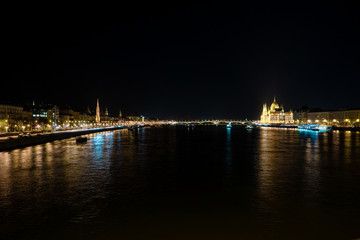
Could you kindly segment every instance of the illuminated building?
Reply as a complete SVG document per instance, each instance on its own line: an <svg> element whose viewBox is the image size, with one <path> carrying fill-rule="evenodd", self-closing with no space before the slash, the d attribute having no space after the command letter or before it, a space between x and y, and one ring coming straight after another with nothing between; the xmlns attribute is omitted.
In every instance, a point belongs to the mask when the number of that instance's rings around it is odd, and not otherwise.
<svg viewBox="0 0 360 240"><path fill-rule="evenodd" d="M95 116L92 116L86 113L84 113L72 110L73 109L61 109L60 112L60 122L63 126L74 127L80 126L84 124L89 124L90 122L94 122Z"/></svg>
<svg viewBox="0 0 360 240"><path fill-rule="evenodd" d="M360 126L360 108L352 109L326 110L316 109L304 108L294 112L294 121L299 124L314 123L323 125L344 126Z"/></svg>
<svg viewBox="0 0 360 240"><path fill-rule="evenodd" d="M1 103L0 108L0 119L22 119L23 107L8 105L2 105Z"/></svg>
<svg viewBox="0 0 360 240"><path fill-rule="evenodd" d="M282 123L293 123L293 112L290 110L289 112L285 112L283 106L279 107L278 102L277 104L276 100L274 96L274 101L271 105L269 109L266 104L266 102L263 106L263 109L261 117L260 122L264 124L277 123L275 124Z"/></svg>
<svg viewBox="0 0 360 240"><path fill-rule="evenodd" d="M99 103L99 99L97 99L96 115L95 121L96 123L100 123L100 110Z"/></svg>
<svg viewBox="0 0 360 240"><path fill-rule="evenodd" d="M80 112L75 111L71 109L61 109L60 112L60 122L63 124L68 124L72 122L75 122L80 120Z"/></svg>
<svg viewBox="0 0 360 240"><path fill-rule="evenodd" d="M0 131L3 132L24 130L25 126L26 126L31 123L32 123L32 113L29 111L24 111L23 107L5 104L0 104Z"/></svg>
<svg viewBox="0 0 360 240"><path fill-rule="evenodd" d="M33 104L31 107L33 119L34 119L40 123L44 123L52 125L57 125L59 120L59 109L56 105L48 104L37 104L33 103Z"/></svg>
<svg viewBox="0 0 360 240"><path fill-rule="evenodd" d="M145 121L145 117L143 116L126 116L127 120L137 122L143 122Z"/></svg>

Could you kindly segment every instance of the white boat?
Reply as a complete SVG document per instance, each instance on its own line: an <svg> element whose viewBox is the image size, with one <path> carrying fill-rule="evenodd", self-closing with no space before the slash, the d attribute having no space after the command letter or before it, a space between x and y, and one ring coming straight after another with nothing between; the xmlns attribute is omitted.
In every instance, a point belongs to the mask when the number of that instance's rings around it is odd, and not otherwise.
<svg viewBox="0 0 360 240"><path fill-rule="evenodd" d="M320 126L317 124L303 124L305 125L300 125L298 126L298 130L302 130L317 131L328 131L332 130L331 127L327 126Z"/></svg>
<svg viewBox="0 0 360 240"><path fill-rule="evenodd" d="M331 131L332 129L332 127L330 126L319 126L319 131Z"/></svg>

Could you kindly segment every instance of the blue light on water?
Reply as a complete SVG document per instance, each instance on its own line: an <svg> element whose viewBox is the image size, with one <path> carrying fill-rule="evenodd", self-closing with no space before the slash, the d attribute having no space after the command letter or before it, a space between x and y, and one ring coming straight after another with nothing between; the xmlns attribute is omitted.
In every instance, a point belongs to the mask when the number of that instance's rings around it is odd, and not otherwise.
<svg viewBox="0 0 360 240"><path fill-rule="evenodd" d="M317 124L306 124L302 125L299 125L298 128L299 131L317 131L317 132L319 131L326 132L331 130L332 129L327 126L321 126Z"/></svg>
<svg viewBox="0 0 360 240"><path fill-rule="evenodd" d="M231 133L231 128L227 128L226 145L226 159L227 171L227 175L231 175L232 156L232 152Z"/></svg>
<svg viewBox="0 0 360 240"><path fill-rule="evenodd" d="M312 144L314 144L319 137L319 131L305 130L299 129L299 136L302 138L308 138L310 139Z"/></svg>
<svg viewBox="0 0 360 240"><path fill-rule="evenodd" d="M94 152L94 157L98 160L102 158L103 154L104 137L104 134L99 134L93 137L93 143L95 151Z"/></svg>

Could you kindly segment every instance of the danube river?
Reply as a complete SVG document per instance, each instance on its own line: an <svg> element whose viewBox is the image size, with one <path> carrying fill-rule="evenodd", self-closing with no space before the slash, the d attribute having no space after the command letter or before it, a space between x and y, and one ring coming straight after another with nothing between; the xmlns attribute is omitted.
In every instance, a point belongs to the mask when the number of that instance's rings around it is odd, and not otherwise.
<svg viewBox="0 0 360 240"><path fill-rule="evenodd" d="M88 135L89 139L86 144L76 144L73 138L6 152L0 152L0 239L215 239L360 239L360 132L332 132L328 133L302 132L292 129L281 129L265 128L249 130L242 127L227 129L223 127L173 127L143 128L135 131L123 130Z"/></svg>

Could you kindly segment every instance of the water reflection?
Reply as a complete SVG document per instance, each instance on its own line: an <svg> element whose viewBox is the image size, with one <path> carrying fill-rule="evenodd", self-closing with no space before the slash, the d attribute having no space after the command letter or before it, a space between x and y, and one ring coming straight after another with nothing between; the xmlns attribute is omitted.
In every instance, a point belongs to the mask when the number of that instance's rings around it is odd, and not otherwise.
<svg viewBox="0 0 360 240"><path fill-rule="evenodd" d="M104 145L105 144L104 139L104 134L99 134L95 136L92 139L93 148L94 148L93 152L95 159L99 160L98 161L102 159L103 155Z"/></svg>
<svg viewBox="0 0 360 240"><path fill-rule="evenodd" d="M0 151L0 197L1 201L0 207L0 211L7 207L11 202L10 196L11 192L10 186L12 185L11 180L10 175L11 177L11 170L10 172L12 161L11 156L8 152L2 153ZM1 205L5 205L2 207Z"/></svg>
<svg viewBox="0 0 360 240"><path fill-rule="evenodd" d="M360 180L360 134L343 132L321 133L307 133L294 130L262 128L249 131L239 128L197 128L189 131L184 127L180 129L172 128L145 128L134 131L123 130L105 133L91 134L86 144L76 144L75 139L69 139L7 152L0 152L0 211L1 229L10 235L22 234L47 239L58 234L60 239L68 239L61 233L69 233L71 239L91 239L93 233L102 229L102 233L121 235L131 225L132 229L155 228L165 231L171 224L167 217L160 220L166 225L154 225L154 216L162 219L164 213L171 212L199 213L199 207L206 216L225 208L221 221L239 226L255 236L249 229L270 229L270 233L287 231L305 240L303 229L315 232L338 232L350 236L354 231L360 211L358 184ZM255 219L255 226L248 223L247 219ZM280 239L270 235L266 238Z"/></svg>
<svg viewBox="0 0 360 240"><path fill-rule="evenodd" d="M137 151L141 158L142 162L143 165L146 161L147 152L146 151L146 128L144 127L138 129L138 133L137 137L138 137L139 144L137 145L138 147Z"/></svg>
<svg viewBox="0 0 360 240"><path fill-rule="evenodd" d="M269 129L260 131L258 150L258 207L260 212L268 214L264 220L272 229L274 222L279 221L286 225L286 220L296 223L296 219L306 219L309 228L316 233L323 230L313 228L315 222L321 221L322 226L331 226L334 222L328 218L335 211L337 215L344 215L352 213L342 204L342 197L347 196L352 204L354 199L360 199L359 194L355 196L352 190L354 186L354 175L360 168L360 152L359 148L354 147L359 139L355 132L348 132L320 133L308 131L293 131ZM334 203L339 208L347 209L347 213L340 213L330 207ZM358 205L356 212L360 212ZM353 222L348 222L351 226L353 226Z"/></svg>
<svg viewBox="0 0 360 240"><path fill-rule="evenodd" d="M258 152L258 182L260 194L263 198L264 204L266 204L266 201L271 200L274 198L273 194L276 190L277 185L276 183L277 179L277 175L281 169L281 166L278 164L276 164L277 159L277 155L276 150L279 144L274 138L274 136L277 132L270 130L266 128L262 128L260 131L259 147ZM264 210L265 208L263 205L262 207Z"/></svg>
<svg viewBox="0 0 360 240"><path fill-rule="evenodd" d="M319 136L319 132L317 131L301 130L297 131L299 132L299 137L305 139L305 140L309 140L309 144L312 145L316 144L317 140L318 142Z"/></svg>
<svg viewBox="0 0 360 240"><path fill-rule="evenodd" d="M258 181L259 197L258 206L261 211L271 215L273 218L266 219L266 224L273 226L274 222L279 218L279 214L283 208L289 208L289 214L295 209L294 206L308 189L316 189L319 185L319 159L320 155L319 148L319 135L315 133L305 132L301 132L283 129L270 129L266 130L262 129L260 135L258 153L259 158L258 161Z"/></svg>
<svg viewBox="0 0 360 240"><path fill-rule="evenodd" d="M348 162L352 160L351 157L351 152L352 142L351 136L353 136L352 132L348 131L346 131L344 136L344 140L343 149L344 149L343 153L344 157L344 160Z"/></svg>
<svg viewBox="0 0 360 240"><path fill-rule="evenodd" d="M226 173L227 177L231 177L232 173L232 145L231 132L231 128L226 128L226 152L225 159L227 172Z"/></svg>

